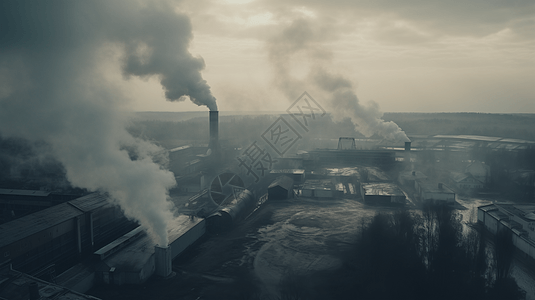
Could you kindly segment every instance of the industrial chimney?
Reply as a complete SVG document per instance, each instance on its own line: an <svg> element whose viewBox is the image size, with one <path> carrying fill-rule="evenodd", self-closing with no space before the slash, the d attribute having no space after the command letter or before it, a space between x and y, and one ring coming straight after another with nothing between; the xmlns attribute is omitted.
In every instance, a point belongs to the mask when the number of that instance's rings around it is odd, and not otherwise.
<svg viewBox="0 0 535 300"><path fill-rule="evenodd" d="M409 141L410 142L405 142L405 151L410 151L411 149L411 142Z"/></svg>
<svg viewBox="0 0 535 300"><path fill-rule="evenodd" d="M171 246L163 247L156 245L155 248L155 274L162 277L169 277L172 273L172 257Z"/></svg>
<svg viewBox="0 0 535 300"><path fill-rule="evenodd" d="M214 152L219 150L219 132L218 111L209 111L210 134L209 148Z"/></svg>

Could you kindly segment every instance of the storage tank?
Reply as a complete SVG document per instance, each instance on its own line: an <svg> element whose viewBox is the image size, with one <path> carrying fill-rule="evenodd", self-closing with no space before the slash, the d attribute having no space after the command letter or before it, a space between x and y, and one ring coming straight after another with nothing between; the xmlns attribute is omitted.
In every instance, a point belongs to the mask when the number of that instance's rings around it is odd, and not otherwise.
<svg viewBox="0 0 535 300"><path fill-rule="evenodd" d="M207 217L206 221L207 223L208 230L213 231L221 231L229 228L237 222L245 218L253 211L256 206L257 202L254 195L250 190L244 190L240 193L239 193L231 203L232 205L223 208L219 210L215 213Z"/></svg>

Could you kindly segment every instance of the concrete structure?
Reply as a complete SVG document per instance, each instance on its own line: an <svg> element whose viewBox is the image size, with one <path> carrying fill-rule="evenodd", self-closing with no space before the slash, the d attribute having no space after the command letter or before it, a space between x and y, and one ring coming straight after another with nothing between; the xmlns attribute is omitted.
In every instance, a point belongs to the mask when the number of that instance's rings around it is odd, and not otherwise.
<svg viewBox="0 0 535 300"><path fill-rule="evenodd" d="M306 180L302 188L301 192L301 196L306 197L330 198L335 197L335 189L331 180L330 179L326 180Z"/></svg>
<svg viewBox="0 0 535 300"><path fill-rule="evenodd" d="M361 183L361 193L363 200L366 204L375 204L385 205L392 204L405 204L406 197L402 190L398 186L393 183L383 182L378 183Z"/></svg>
<svg viewBox="0 0 535 300"><path fill-rule="evenodd" d="M455 192L448 187L442 183L432 181L422 180L415 180L415 189L417 193L421 200L425 202L430 201L436 203L442 203L452 205L455 203Z"/></svg>
<svg viewBox="0 0 535 300"><path fill-rule="evenodd" d="M496 203L478 207L478 222L484 225L487 230L494 234L501 230L510 230L513 234L513 244L526 255L534 259L535 259L535 204L500 204Z"/></svg>
<svg viewBox="0 0 535 300"><path fill-rule="evenodd" d="M162 277L169 277L172 273L172 252L170 246L162 247L157 245L154 250L155 262L155 275Z"/></svg>
<svg viewBox="0 0 535 300"><path fill-rule="evenodd" d="M283 200L293 198L294 193L293 189L294 181L293 179L287 176L280 176L268 186L268 196L270 200Z"/></svg>

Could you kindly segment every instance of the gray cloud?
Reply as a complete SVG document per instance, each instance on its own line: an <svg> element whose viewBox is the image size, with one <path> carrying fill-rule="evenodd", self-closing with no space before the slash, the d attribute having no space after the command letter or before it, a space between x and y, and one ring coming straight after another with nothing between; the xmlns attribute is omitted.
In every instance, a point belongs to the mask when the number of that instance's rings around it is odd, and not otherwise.
<svg viewBox="0 0 535 300"><path fill-rule="evenodd" d="M161 150L154 145L131 136L125 129L126 120L120 112L125 102L121 94L101 78L99 64L106 53L103 49L110 46L122 48L123 73L127 76L158 76L169 100L181 100L187 95L197 104L216 109L215 100L200 73L204 66L203 60L192 56L187 49L192 36L188 17L175 13L170 3L159 1L144 3L133 1L1 1L0 6L0 118L0 134L7 137L15 136L34 141L45 141L50 145L55 156L64 166L68 180L75 186L108 193L123 209L128 217L139 220L158 244L167 244L167 221L173 217L172 206L168 200L168 189L176 184L173 175L152 161L152 155ZM133 161L125 149L135 150L137 157Z"/></svg>

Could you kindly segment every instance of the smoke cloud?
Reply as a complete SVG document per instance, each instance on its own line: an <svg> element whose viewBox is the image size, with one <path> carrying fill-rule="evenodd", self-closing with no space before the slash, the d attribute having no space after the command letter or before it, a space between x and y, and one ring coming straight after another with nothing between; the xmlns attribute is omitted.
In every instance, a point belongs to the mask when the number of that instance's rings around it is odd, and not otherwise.
<svg viewBox="0 0 535 300"><path fill-rule="evenodd" d="M170 3L160 2L119 1L1 1L0 6L0 134L5 137L19 137L34 141L44 141L49 144L56 159L63 164L67 178L73 186L107 193L124 211L127 217L138 220L158 245L167 245L167 223L173 216L173 206L168 200L168 190L176 184L173 174L154 162L151 156L162 150L151 143L132 137L125 129L128 121L122 112L128 102L116 89L103 79L100 66L103 59L109 60L109 47L120 50L124 76L158 76L169 100L183 100L186 96L197 104L216 109L215 100L200 73L204 66L203 60L192 56L187 49L192 36L190 22L186 16L176 13Z"/></svg>
<svg viewBox="0 0 535 300"><path fill-rule="evenodd" d="M381 119L383 115L376 102L371 102L367 105L361 104L356 94L352 83L341 75L329 72L326 67L332 64L332 52L325 48L325 43L334 38L332 31L328 26L321 26L307 19L296 19L276 36L270 39L267 46L269 54L269 59L273 66L275 73L275 83L291 100L295 99L302 90L306 90L307 85L312 85L324 94L328 101L327 105L332 114L338 118L350 118L355 126L356 130L368 137L376 134L388 140L397 141L410 141L405 133L393 122L386 122ZM310 63L310 69L306 78L299 79L291 75L292 59L299 55L305 55Z"/></svg>

